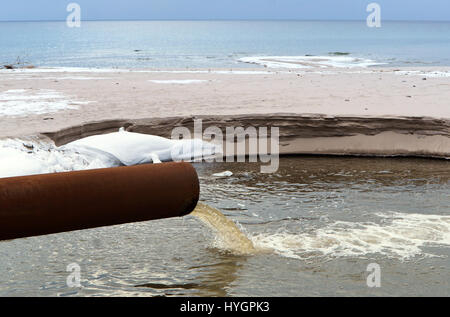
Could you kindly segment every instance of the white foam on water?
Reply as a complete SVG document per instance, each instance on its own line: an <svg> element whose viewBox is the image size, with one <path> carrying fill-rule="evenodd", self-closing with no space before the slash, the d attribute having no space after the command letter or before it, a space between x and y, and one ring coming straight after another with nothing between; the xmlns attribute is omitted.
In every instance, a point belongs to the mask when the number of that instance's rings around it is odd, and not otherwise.
<svg viewBox="0 0 450 317"><path fill-rule="evenodd" d="M91 103L87 101L78 101L72 100L60 92L52 90L45 90L43 89L39 90L13 89L15 90L10 90L0 93L0 116L24 116L32 114L42 114L55 112L68 109L78 109L78 106Z"/></svg>
<svg viewBox="0 0 450 317"><path fill-rule="evenodd" d="M326 68L326 67L345 68L366 67L385 64L383 63L378 63L373 60L347 56L255 56L253 57L248 57L240 58L239 61L246 63L261 65L270 68L290 68L297 69L317 67Z"/></svg>
<svg viewBox="0 0 450 317"><path fill-rule="evenodd" d="M415 214L393 212L391 213L380 213L374 214L380 218L380 223L355 223L338 221L322 228L309 232L295 234L291 233L260 234L250 237L256 247L271 249L282 256L299 259L307 259L318 256L341 257L363 257L368 255L379 254L389 258L394 258L402 260L407 260L416 256L431 257L436 255L424 252L423 248L427 246L450 246L450 216Z"/></svg>
<svg viewBox="0 0 450 317"><path fill-rule="evenodd" d="M233 222L216 209L200 202L192 215L196 216L213 229L216 235L212 246L236 253L249 255L273 252L285 257L306 260L319 257L365 257L378 254L388 258L407 260L416 256L427 257L437 256L430 253L425 253L422 248L436 246L450 246L450 216L400 213L396 212L386 213L374 213L379 219L379 223L369 222L364 223L337 221L322 228L300 233L284 232L256 234L246 234Z"/></svg>
<svg viewBox="0 0 450 317"><path fill-rule="evenodd" d="M187 80L149 80L150 82L158 84L195 84L207 82L209 81L205 80L201 80L189 79Z"/></svg>
<svg viewBox="0 0 450 317"><path fill-rule="evenodd" d="M223 171L225 172L215 173L211 176L218 177L229 177L233 175L234 174L230 171Z"/></svg>

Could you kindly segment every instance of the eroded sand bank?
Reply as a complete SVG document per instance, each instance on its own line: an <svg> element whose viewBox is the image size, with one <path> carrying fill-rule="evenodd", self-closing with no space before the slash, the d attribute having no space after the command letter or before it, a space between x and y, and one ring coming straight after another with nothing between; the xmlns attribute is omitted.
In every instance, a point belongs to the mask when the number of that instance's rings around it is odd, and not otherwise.
<svg viewBox="0 0 450 317"><path fill-rule="evenodd" d="M203 127L216 126L224 130L228 126L276 126L280 127L280 153L285 154L299 154L413 155L439 157L450 157L450 69L434 68L400 69L361 69L257 70L211 70L145 70L137 71L115 70L48 70L6 71L0 72L0 110L7 109L0 117L0 138L43 134L50 137L59 145L84 136L113 131L123 126L132 131L169 137L173 127L182 126L193 128L193 119L203 119ZM26 102L35 104L33 109L43 110L29 113L22 111ZM61 106L55 110L47 106L57 101ZM13 100L24 95L29 96L24 100ZM11 107L19 107L19 111L11 111Z"/></svg>

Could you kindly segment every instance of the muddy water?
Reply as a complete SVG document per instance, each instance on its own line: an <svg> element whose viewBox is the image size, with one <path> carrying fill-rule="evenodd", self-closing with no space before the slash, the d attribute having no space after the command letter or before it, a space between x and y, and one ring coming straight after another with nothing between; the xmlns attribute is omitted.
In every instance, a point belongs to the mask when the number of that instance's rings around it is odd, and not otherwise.
<svg viewBox="0 0 450 317"><path fill-rule="evenodd" d="M191 214L199 219L213 230L215 236L214 242L217 248L220 249L225 250L237 255L252 255L257 253L260 251L255 247L253 243L238 227L232 220L228 218L215 208L201 202L199 202L195 210Z"/></svg>
<svg viewBox="0 0 450 317"><path fill-rule="evenodd" d="M201 182L201 201L226 215L226 220L217 214L214 221L198 215L182 218L132 224L0 242L0 295L75 296L107 295L128 296L176 295L199 296L242 296L401 295L449 295L450 281L450 162L441 160L313 157L290 157L281 159L279 172L272 174L259 174L260 165L256 163L195 163ZM76 262L81 268L81 288L71 288L66 285L66 266ZM381 288L367 287L367 266L372 263L379 264L381 271ZM229 230L217 231L215 225L232 220L239 232L231 230L234 240L226 240ZM228 170L234 173L229 177L214 177L213 174Z"/></svg>

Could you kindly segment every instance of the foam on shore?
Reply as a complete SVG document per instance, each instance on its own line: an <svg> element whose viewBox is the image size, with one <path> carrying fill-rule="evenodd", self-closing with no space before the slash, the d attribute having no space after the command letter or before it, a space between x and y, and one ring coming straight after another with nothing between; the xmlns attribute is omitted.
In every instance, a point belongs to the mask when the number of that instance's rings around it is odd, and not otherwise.
<svg viewBox="0 0 450 317"><path fill-rule="evenodd" d="M379 63L373 60L347 56L256 56L252 57L244 57L239 59L241 62L260 65L270 68L308 68L317 67L326 68L330 67L341 68L370 67L369 66L381 65L384 63Z"/></svg>
<svg viewBox="0 0 450 317"><path fill-rule="evenodd" d="M398 70L400 71L395 71L395 74L400 75L404 75L409 76L407 75L415 76L419 76L431 78L450 78L450 72L448 71L430 71L410 70Z"/></svg>
<svg viewBox="0 0 450 317"><path fill-rule="evenodd" d="M78 109L79 104L80 105L88 104L90 102L85 102L73 100L60 92L54 90L46 89L33 90L29 89L14 89L12 90L8 90L0 94L0 116L25 116L31 114L42 114L55 112L63 110L74 109Z"/></svg>
<svg viewBox="0 0 450 317"><path fill-rule="evenodd" d="M136 73L162 73L185 74L211 74L234 75L260 75L273 74L273 72L256 70L198 70L194 69L178 70L169 70L133 69L105 68L92 68L70 67L60 67L50 68L46 67L44 68L29 68L7 69L0 69L0 73L9 74L17 74L62 73Z"/></svg>

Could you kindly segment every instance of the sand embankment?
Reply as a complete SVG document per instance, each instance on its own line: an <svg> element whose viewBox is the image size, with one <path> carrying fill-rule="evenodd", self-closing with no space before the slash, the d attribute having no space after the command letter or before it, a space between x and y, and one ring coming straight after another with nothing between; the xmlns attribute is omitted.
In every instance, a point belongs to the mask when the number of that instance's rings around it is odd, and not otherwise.
<svg viewBox="0 0 450 317"><path fill-rule="evenodd" d="M170 138L174 127L186 127L194 134L194 120L201 119L203 130L212 127L219 127L225 136L227 127L253 127L257 128L271 126L280 127L280 154L322 154L345 155L410 156L443 157L450 157L450 120L419 117L383 117L385 118L289 114L254 114L252 115L239 115L197 116L141 119L131 120L117 120L94 122L43 134L53 139L58 146L83 137L116 131L121 127L125 127L128 131L133 132L158 135Z"/></svg>
<svg viewBox="0 0 450 317"><path fill-rule="evenodd" d="M192 129L194 118L203 119L203 129L214 125L224 131L228 127L253 127L276 126L280 128L280 153L285 154L404 155L439 157L450 157L450 69L371 69L272 71L234 71L222 70L206 71L202 70L162 71L149 70L135 71L47 71L1 72L0 77L0 105L3 93L25 93L30 96L55 95L59 102L65 101L68 108L52 112L21 115L5 115L1 117L0 137L12 137L42 134L50 137L58 144L63 144L84 136L114 131L123 126L130 131L159 135L169 137L174 127L187 127Z"/></svg>

